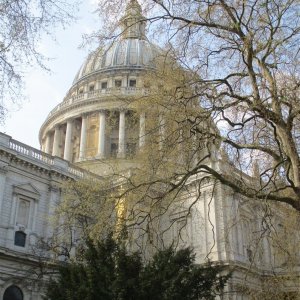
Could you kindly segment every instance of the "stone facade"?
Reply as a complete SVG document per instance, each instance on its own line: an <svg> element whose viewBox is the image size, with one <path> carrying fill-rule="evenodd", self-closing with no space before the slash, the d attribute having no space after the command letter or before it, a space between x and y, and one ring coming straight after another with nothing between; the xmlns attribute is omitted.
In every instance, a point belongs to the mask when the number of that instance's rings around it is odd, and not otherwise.
<svg viewBox="0 0 300 300"><path fill-rule="evenodd" d="M144 96L149 92L144 83L144 77L155 68L154 60L163 53L160 49L148 41L145 34L145 24L139 4L131 0L121 21L123 32L121 36L112 46L105 50L99 48L87 58L75 78L73 84L63 101L51 111L41 128L39 135L42 151L30 147L19 142L4 134L0 134L0 300L11 286L21 293L24 300L35 300L42 299L43 283L38 280L33 270L37 268L41 259L48 260L47 252L38 255L36 242L41 238L46 239L51 237L53 232L49 219L61 197L60 192L60 184L68 179L77 179L89 176L107 175L133 169L139 164L135 157L147 144L147 113L152 106L145 107L137 112L132 105L132 100ZM288 291L296 291L299 286L299 277L290 277L286 268L288 257L275 251L272 232L282 230L284 220L289 214L289 208L283 206L271 208L267 217L272 220L272 229L266 221L266 209L262 203L251 202L236 194L211 178L199 174L190 177L183 190L178 196L166 214L162 215L156 225L157 245L166 245L174 242L178 247L193 246L198 264L208 259L226 265L230 269L234 266L234 272L227 289L227 293L224 299L262 299L260 291L267 291L275 272L282 279L280 284ZM148 224L144 223L132 232L131 247L151 252L149 237L140 234ZM229 172L238 178L240 175L215 148L215 154L211 161L205 162L215 169ZM158 151L163 148L166 135L166 121L161 113L156 120L158 124ZM295 232L294 237L296 241L299 237L299 233ZM245 175L246 180L251 181L251 177Z"/></svg>
<svg viewBox="0 0 300 300"><path fill-rule="evenodd" d="M229 292L224 299L253 299L249 292L257 292L264 289L264 284L268 284L276 271L280 276L287 277L284 283L280 282L290 292L298 291L299 277L291 278L285 267L288 261L288 256L280 257L270 243L272 239L262 234L264 230L262 221L264 217L262 207L241 197L222 185L209 178L203 179L196 176L190 178L185 190L167 213L161 216L156 232L164 232L157 237L161 246L173 242L178 248L189 246L193 247L197 256L196 262L200 264L208 258L213 261L226 265L230 268L234 267L234 274L227 288ZM23 144L4 134L0 134L0 162L1 166L0 179L1 186L0 205L0 293L1 300L8 287L18 287L22 292L24 300L30 299L35 300L42 299L44 281L38 281L39 276L43 274L43 280L47 277L47 270L41 270L41 260L46 261L50 258L47 251L42 251L36 244L39 239L46 239L52 237L53 231L49 219L61 197L60 192L60 184L67 179L79 179L92 174L60 158L52 156ZM149 236L143 236L139 230L135 230L131 237L131 249L143 249L151 255L151 245L149 245ZM288 207L280 207L281 214L273 217L272 225L281 229L284 218L288 215L289 211ZM216 168L231 169L220 157L215 162ZM202 179L201 195L196 187ZM290 233L295 239L299 238L299 232ZM39 275L38 270L45 273Z"/></svg>
<svg viewBox="0 0 300 300"><path fill-rule="evenodd" d="M40 238L48 239L52 236L53 229L50 225L49 219L60 199L60 186L62 182L68 179L72 179L83 178L87 172L58 157L53 157L36 149L30 147L12 139L11 137L1 133L0 136L0 299L2 299L5 291L9 286L14 285L18 286L22 291L25 300L34 299L41 299L40 282L38 278L40 274L36 273L40 265L40 259L47 258L38 252L39 248L36 244Z"/></svg>

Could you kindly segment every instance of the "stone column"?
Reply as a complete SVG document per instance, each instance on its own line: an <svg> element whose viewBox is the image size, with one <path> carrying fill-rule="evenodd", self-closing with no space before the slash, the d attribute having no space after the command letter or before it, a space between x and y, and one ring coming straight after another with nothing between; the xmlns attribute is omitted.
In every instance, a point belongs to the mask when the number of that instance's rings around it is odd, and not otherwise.
<svg viewBox="0 0 300 300"><path fill-rule="evenodd" d="M98 147L98 152L97 157L101 158L101 159L105 157L105 128L106 116L106 112L105 110L101 110L99 113L99 130Z"/></svg>
<svg viewBox="0 0 300 300"><path fill-rule="evenodd" d="M53 146L52 155L55 156L59 156L60 153L59 152L60 136L60 130L59 126L56 126L55 128L54 137Z"/></svg>
<svg viewBox="0 0 300 300"><path fill-rule="evenodd" d="M32 217L31 230L34 232L36 229L37 213L38 203L36 198L31 204L33 204L33 215L31 215Z"/></svg>
<svg viewBox="0 0 300 300"><path fill-rule="evenodd" d="M87 137L87 114L83 114L82 117L81 132L80 145L79 156L79 160L83 160L85 157L85 153Z"/></svg>
<svg viewBox="0 0 300 300"><path fill-rule="evenodd" d="M159 150L162 150L164 146L165 134L165 124L166 126L165 118L161 113L159 116Z"/></svg>
<svg viewBox="0 0 300 300"><path fill-rule="evenodd" d="M70 161L71 161L72 157L72 138L73 120L71 119L70 118L67 122L66 135L65 140L64 155L64 159Z"/></svg>
<svg viewBox="0 0 300 300"><path fill-rule="evenodd" d="M50 145L51 139L50 134L48 131L46 134L45 148L45 152L48 154L50 154Z"/></svg>
<svg viewBox="0 0 300 300"><path fill-rule="evenodd" d="M145 143L145 133L146 135L145 126L145 113L143 113L145 112L141 113L140 117L140 121L139 136L139 148L142 149L140 148L144 147Z"/></svg>
<svg viewBox="0 0 300 300"><path fill-rule="evenodd" d="M118 158L125 158L125 110L121 110L120 112L119 119L119 143L118 154Z"/></svg>

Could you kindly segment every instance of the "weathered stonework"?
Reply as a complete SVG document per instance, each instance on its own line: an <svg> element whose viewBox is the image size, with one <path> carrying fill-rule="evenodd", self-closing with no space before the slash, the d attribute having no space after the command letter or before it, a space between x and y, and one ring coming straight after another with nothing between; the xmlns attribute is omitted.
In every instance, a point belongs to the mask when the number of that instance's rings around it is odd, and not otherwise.
<svg viewBox="0 0 300 300"><path fill-rule="evenodd" d="M139 165L135 155L148 144L145 130L147 123L144 111L139 114L137 124L133 129L126 125L132 118L134 111L130 104L133 97L146 95L149 91L143 85L143 76L149 71L154 69L153 59L161 54L161 50L146 39L144 19L137 1L131 1L122 20L132 25L114 45L106 51L98 49L90 55L77 74L72 86L63 101L51 111L41 128L39 137L43 152L14 140L8 135L0 133L0 300L9 286L14 285L21 289L25 300L41 300L44 287L32 270L39 269L41 259L48 261L47 250L44 257L37 255L36 240L50 238L54 231L49 221L61 199L60 186L65 180L106 175L132 170ZM262 291L265 280L272 277L274 273L284 276L288 275L281 270L284 263L279 264L269 238L264 232L263 204L243 198L211 177L197 174L190 177L185 183L185 187L171 205L167 213L162 215L154 225L157 234L157 243L166 245L173 243L179 247L191 246L195 249L197 263L202 263L208 258L216 263L227 265L229 270L234 267L233 275L227 287L227 293L222 299L248 300L252 298L250 291ZM205 162L216 170L229 174L235 178L240 178L241 174L220 153L215 145L212 160ZM146 223L132 233L132 249L145 249L151 256L151 246L148 241L155 238L139 234L145 230ZM160 124L158 146L160 150L164 148L165 128L165 121L161 115L158 119ZM280 225L280 221L289 215L289 209L280 207L283 215L278 214L274 227ZM290 291L297 291L297 282L287 278L284 282ZM108 130L109 118L113 118L117 125ZM249 176L245 176L246 180L252 180ZM178 161L183 161L182 157L178 157ZM295 239L300 237L295 234Z"/></svg>

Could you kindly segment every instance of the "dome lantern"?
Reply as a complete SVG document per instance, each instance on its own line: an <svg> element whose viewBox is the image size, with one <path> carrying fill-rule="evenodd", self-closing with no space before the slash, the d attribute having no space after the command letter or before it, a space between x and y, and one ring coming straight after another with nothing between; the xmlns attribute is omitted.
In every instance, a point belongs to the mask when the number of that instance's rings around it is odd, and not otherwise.
<svg viewBox="0 0 300 300"><path fill-rule="evenodd" d="M120 21L120 23L122 31L122 38L129 39L146 39L145 28L146 30L146 18L143 16L141 7L137 0L131 0L127 5L125 12L125 14Z"/></svg>

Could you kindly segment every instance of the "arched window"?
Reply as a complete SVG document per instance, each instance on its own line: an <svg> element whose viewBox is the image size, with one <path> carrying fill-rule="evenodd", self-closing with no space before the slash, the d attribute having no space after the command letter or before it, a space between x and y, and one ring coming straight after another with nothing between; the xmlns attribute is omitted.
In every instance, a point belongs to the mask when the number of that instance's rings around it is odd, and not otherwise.
<svg viewBox="0 0 300 300"><path fill-rule="evenodd" d="M23 300L23 294L21 289L14 285L13 285L9 287L5 290L5 292L3 298L3 300Z"/></svg>

